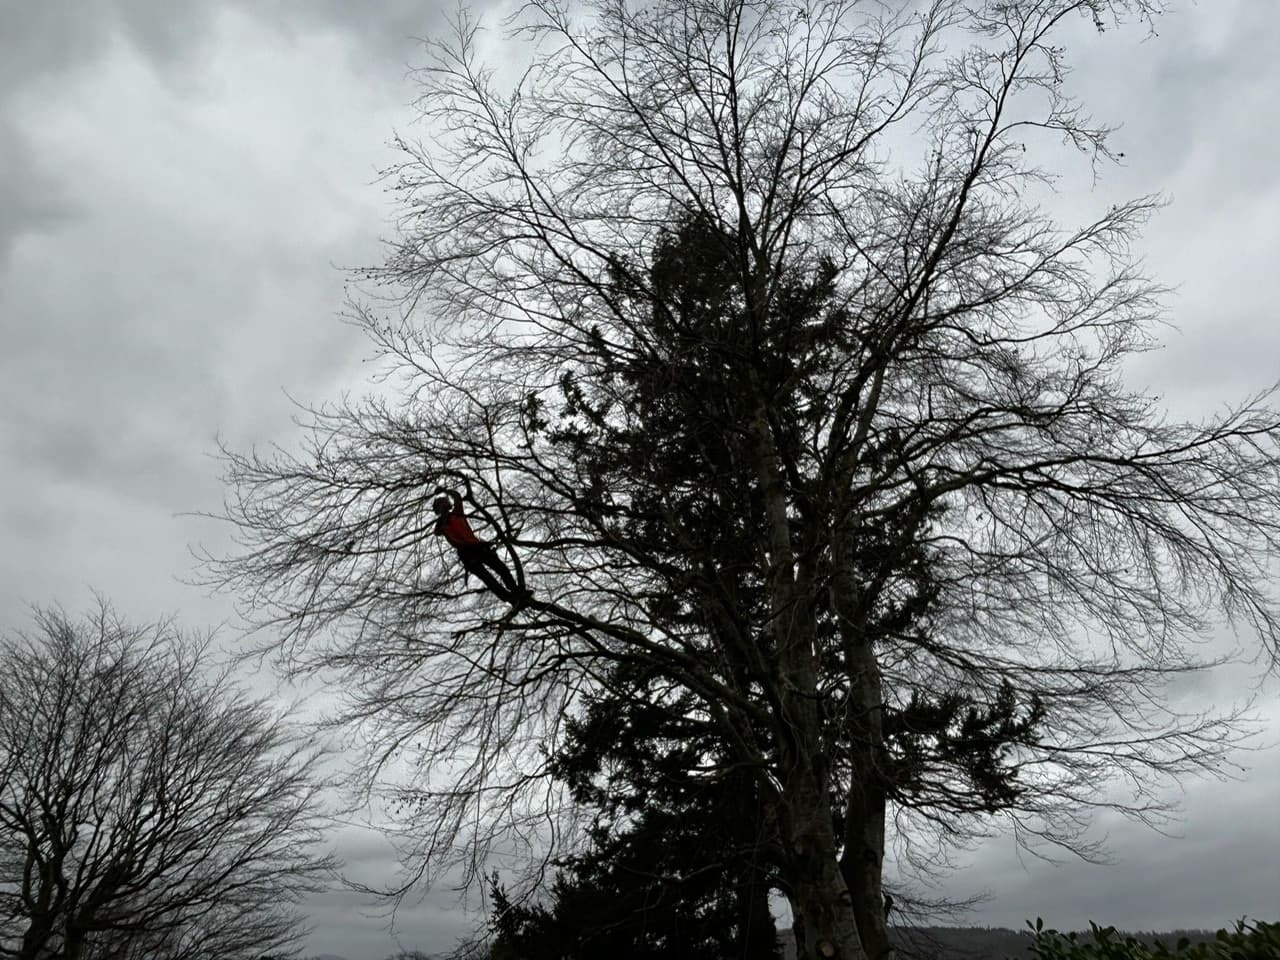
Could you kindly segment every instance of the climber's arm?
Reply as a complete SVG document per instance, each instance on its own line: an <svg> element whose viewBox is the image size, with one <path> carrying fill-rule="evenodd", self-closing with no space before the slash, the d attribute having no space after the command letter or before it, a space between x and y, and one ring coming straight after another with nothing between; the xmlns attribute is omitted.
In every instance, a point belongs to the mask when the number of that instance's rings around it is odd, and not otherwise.
<svg viewBox="0 0 1280 960"><path fill-rule="evenodd" d="M452 504L452 513L456 515L465 515L462 498L457 490L438 486L433 492L433 496L438 495L444 495L448 497Z"/></svg>

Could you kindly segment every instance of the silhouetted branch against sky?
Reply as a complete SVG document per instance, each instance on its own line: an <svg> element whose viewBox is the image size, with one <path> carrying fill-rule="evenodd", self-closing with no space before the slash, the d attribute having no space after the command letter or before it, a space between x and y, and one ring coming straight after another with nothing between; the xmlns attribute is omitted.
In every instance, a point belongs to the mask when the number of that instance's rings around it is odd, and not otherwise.
<svg viewBox="0 0 1280 960"><path fill-rule="evenodd" d="M1152 346L1165 294L1130 250L1161 201L1143 196L1070 223L1044 205L1059 166L1114 162L1109 130L1071 96L1062 34L1079 19L1144 19L1155 7L1051 0L975 5L942 1L897 8L853 4L524 5L508 25L528 61L500 75L478 57L478 24L463 12L417 74L422 139L396 138L403 159L385 173L403 209L399 241L351 311L387 363L382 397L317 409L303 453L223 453L243 550L213 565L213 577L239 589L290 670L335 670L374 747L366 778L398 758L415 877L454 866L479 881L486 852L513 842L549 855L573 833L544 761L580 697L604 682L608 664L641 664L695 697L737 761L756 769L773 805L785 888L817 939L860 957L833 890L856 885L862 846L873 862L854 904L878 904L885 809L963 844L1005 812L1020 837L1091 853L1082 835L1094 806L1159 823L1168 779L1218 769L1244 714L1182 716L1162 705L1163 684L1197 667L1193 642L1220 614L1256 635L1273 658L1280 647L1267 563L1280 543L1279 418L1267 392L1196 424L1165 417L1157 400L1125 385L1125 365ZM916 693L958 691L990 705L1005 685L1044 725L1006 746L1019 789L993 807L941 752L909 790L890 775L895 747L884 725ZM454 471L469 476L494 525L486 535L514 546L539 599L522 612L499 609L459 585L429 536L426 498ZM713 311L685 279L663 286L660 254L699 223L729 277ZM726 470L695 444L682 466L660 455L704 429L725 437ZM701 519L733 502L746 529L735 555ZM816 799L832 792L852 833L835 838ZM655 408L642 377L656 363L673 373ZM1098 793L1116 775L1129 779L1129 800ZM805 307L788 298L809 283L827 291Z"/></svg>
<svg viewBox="0 0 1280 960"><path fill-rule="evenodd" d="M294 954L307 929L295 904L331 881L336 864L322 852L325 782L318 768L318 753L268 706L248 698L212 665L208 641L181 634L171 623L130 626L105 603L79 621L56 609L36 611L32 631L4 636L0 661L0 956L32 960L55 951L68 958L103 955L181 960L211 955L245 958Z"/></svg>

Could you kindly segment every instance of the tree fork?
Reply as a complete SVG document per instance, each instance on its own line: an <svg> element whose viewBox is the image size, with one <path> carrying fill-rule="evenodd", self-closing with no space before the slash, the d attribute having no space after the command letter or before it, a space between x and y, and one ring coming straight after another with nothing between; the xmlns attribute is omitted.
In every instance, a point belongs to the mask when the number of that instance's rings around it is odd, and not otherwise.
<svg viewBox="0 0 1280 960"><path fill-rule="evenodd" d="M828 795L828 780L817 742L803 744L806 754L787 759L793 761L791 774L783 785L780 823L786 855L782 870L796 922L798 956L810 960L870 960L861 940L851 896L835 854L837 844ZM799 698L792 696L793 717L818 721L816 702L796 703Z"/></svg>

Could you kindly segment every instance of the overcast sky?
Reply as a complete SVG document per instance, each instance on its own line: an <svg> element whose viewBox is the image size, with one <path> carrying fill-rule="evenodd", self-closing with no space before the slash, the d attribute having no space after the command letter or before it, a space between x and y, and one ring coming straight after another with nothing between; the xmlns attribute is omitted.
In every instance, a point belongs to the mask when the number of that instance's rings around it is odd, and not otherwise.
<svg viewBox="0 0 1280 960"><path fill-rule="evenodd" d="M190 627L210 627L230 617L230 605L180 581L191 573L190 545L223 543L224 532L184 512L216 509L222 496L212 452L217 433L238 447L290 438L291 396L315 403L361 387L364 342L339 320L345 266L375 262L394 212L374 173L392 157L385 142L411 118L406 68L422 61L413 38L440 31L434 0L0 0L0 630L23 626L28 604L54 602L82 610L99 589L133 620L174 612ZM1140 31L1081 36L1075 86L1098 116L1124 125L1117 142L1128 160L1090 194L1063 198L1066 209L1159 190L1174 200L1143 240L1154 274L1180 289L1170 304L1168 346L1135 371L1182 413L1204 412L1280 378L1280 329L1272 297L1280 252L1280 5L1273 0L1184 1L1150 39ZM1049 867L1019 859L1007 838L983 845L948 888L957 895L988 890L995 896L970 922L1018 927L1037 914L1064 928L1095 920L1131 928L1220 927L1241 914L1280 920L1280 718L1267 700L1268 750L1244 757L1244 783L1187 783L1179 842L1121 822L1100 822L1118 865ZM334 892L314 902L311 950L375 960L398 946L350 894ZM399 913L400 945L430 950L447 948L467 922L442 895ZM367 879L389 870L388 847L377 835L352 831L338 837L339 852ZM1217 678L1199 693L1222 700L1238 692L1246 671Z"/></svg>

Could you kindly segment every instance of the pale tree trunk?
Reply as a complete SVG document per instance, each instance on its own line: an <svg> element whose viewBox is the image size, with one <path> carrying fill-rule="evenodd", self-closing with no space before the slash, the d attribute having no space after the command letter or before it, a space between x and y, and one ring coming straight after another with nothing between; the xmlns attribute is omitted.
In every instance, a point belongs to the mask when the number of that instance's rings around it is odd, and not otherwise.
<svg viewBox="0 0 1280 960"><path fill-rule="evenodd" d="M764 399L757 383L750 384L757 403L752 422L757 470L769 522L765 533L770 563L767 576L772 605L769 629L775 639L779 668L779 720L785 732L779 753L781 786L777 813L783 861L780 867L796 919L798 955L805 960L868 960L860 940L848 888L840 868L830 797L829 762L823 751L823 718L818 696L818 668L814 611L807 582L798 585L796 559L791 539L786 482L768 422Z"/></svg>
<svg viewBox="0 0 1280 960"><path fill-rule="evenodd" d="M883 780L883 761L882 691L878 665L869 644L862 643L853 648L851 696L851 742L855 769L846 806L841 870L848 886L861 940L869 960L887 960L891 955L884 905L882 879L885 838L886 801Z"/></svg>
<svg viewBox="0 0 1280 960"><path fill-rule="evenodd" d="M848 888L836 857L837 846L825 776L821 774L824 763L805 762L819 759L796 757L797 765L782 792L781 838L787 853L783 874L795 920L798 956L804 960L868 960L862 946Z"/></svg>
<svg viewBox="0 0 1280 960"><path fill-rule="evenodd" d="M881 675L871 638L867 636L868 604L873 601L882 584L861 588L852 577L855 537L847 527L839 528L832 548L838 564L831 582L849 683L848 717L846 731L852 771L846 800L841 870L848 885L861 938L869 960L888 960L892 954L888 938L882 879L885 844L886 792L886 753L883 724L883 689Z"/></svg>

